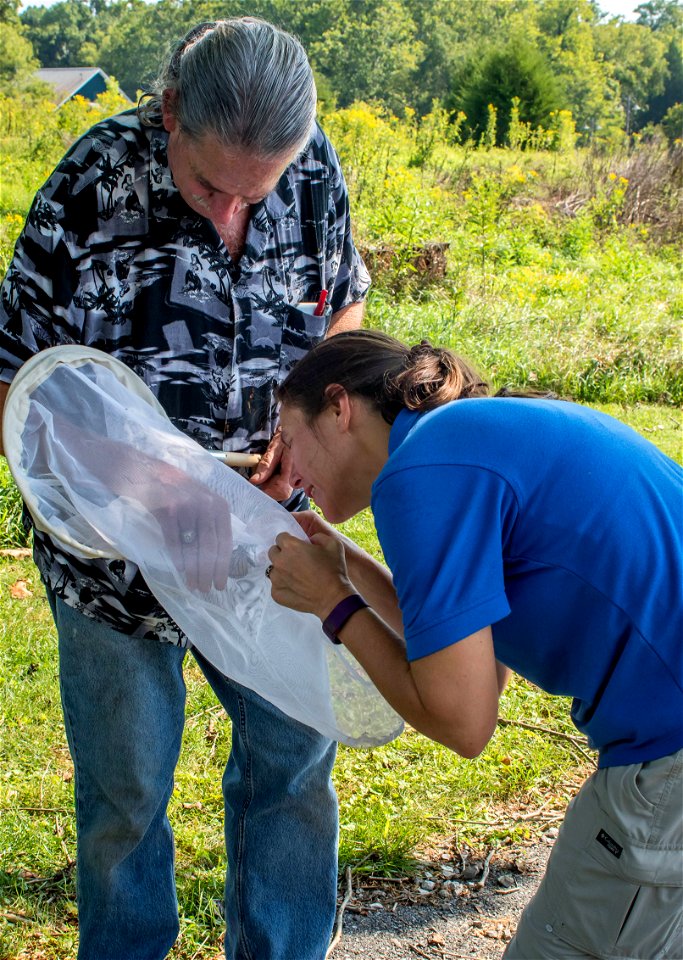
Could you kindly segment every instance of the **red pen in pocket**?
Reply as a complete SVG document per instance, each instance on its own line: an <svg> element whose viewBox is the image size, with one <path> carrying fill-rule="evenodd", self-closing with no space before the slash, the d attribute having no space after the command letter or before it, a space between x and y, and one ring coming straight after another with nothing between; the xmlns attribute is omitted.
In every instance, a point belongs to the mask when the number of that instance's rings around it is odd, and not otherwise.
<svg viewBox="0 0 683 960"><path fill-rule="evenodd" d="M327 300L328 291L326 289L322 289L315 308L313 312L314 316L322 316L324 312L324 308Z"/></svg>

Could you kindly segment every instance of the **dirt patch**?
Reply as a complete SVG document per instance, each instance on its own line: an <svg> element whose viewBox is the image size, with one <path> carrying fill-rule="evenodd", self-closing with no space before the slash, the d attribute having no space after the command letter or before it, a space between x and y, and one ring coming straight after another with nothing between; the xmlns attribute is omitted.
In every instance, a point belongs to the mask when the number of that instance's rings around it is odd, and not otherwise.
<svg viewBox="0 0 683 960"><path fill-rule="evenodd" d="M543 874L554 838L552 832L540 842L520 847L507 847L489 854L488 860L465 857L463 862L424 861L416 877L391 881L369 878L351 878L351 893L342 915L342 936L330 955L330 960L415 960L420 957L430 960L498 960L515 931L521 911L535 891ZM340 893L340 905L350 892L347 885Z"/></svg>

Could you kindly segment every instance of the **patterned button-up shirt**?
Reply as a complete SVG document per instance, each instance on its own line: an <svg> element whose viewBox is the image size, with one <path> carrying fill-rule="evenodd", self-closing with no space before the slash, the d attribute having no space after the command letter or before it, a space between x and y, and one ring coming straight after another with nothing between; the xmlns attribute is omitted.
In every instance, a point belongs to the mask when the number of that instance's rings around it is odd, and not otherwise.
<svg viewBox="0 0 683 960"><path fill-rule="evenodd" d="M55 344L80 343L105 351L126 363L149 385L176 426L209 449L264 452L278 420L273 392L298 358L326 335L332 313L364 298L370 279L352 241L347 191L336 154L319 127L303 154L288 167L274 191L252 208L242 257L235 264L212 224L187 207L173 181L167 158L168 133L142 125L133 111L99 123L74 145L36 196L0 293L0 380L8 382L29 356ZM69 555L46 536L34 530L34 556L44 579L67 603L125 633L184 643L184 637L152 597L134 563L80 560ZM297 308L299 304L317 300L322 287L330 291L324 316L317 318Z"/></svg>

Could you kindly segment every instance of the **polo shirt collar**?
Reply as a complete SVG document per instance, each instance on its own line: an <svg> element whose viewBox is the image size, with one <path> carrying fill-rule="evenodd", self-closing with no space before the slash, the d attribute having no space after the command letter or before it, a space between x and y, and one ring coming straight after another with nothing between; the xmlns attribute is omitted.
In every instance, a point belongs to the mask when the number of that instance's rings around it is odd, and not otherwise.
<svg viewBox="0 0 683 960"><path fill-rule="evenodd" d="M420 412L403 409L399 413L391 428L389 439L389 446L388 450L390 457L404 441L409 433L419 420L420 416Z"/></svg>

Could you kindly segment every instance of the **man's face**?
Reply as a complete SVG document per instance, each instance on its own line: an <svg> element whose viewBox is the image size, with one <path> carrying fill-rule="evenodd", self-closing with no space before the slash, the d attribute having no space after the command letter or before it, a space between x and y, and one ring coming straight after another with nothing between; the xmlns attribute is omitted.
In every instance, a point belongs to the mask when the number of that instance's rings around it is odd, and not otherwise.
<svg viewBox="0 0 683 960"><path fill-rule="evenodd" d="M169 132L168 159L174 182L184 200L191 209L210 220L219 232L225 231L235 216L249 206L259 202L275 188L284 171L297 155L297 150L268 159L264 159L239 147L227 147L212 135L206 135L200 139L194 139L184 133L173 115L164 109L164 127Z"/></svg>

